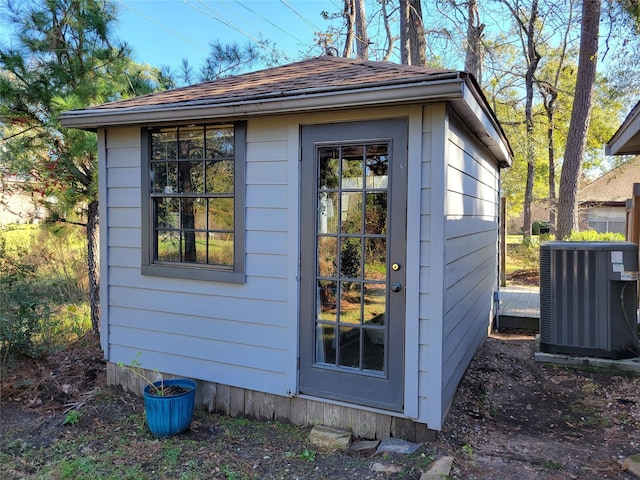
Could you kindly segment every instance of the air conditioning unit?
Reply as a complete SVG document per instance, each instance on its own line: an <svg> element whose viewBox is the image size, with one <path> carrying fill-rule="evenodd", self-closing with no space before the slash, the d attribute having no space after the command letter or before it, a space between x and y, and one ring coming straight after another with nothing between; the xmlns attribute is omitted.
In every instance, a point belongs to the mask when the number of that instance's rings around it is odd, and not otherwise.
<svg viewBox="0 0 640 480"><path fill-rule="evenodd" d="M540 248L540 351L548 353L572 354L618 359L638 356L637 294L638 264L638 245L627 242L569 242L553 241L542 244Z"/></svg>

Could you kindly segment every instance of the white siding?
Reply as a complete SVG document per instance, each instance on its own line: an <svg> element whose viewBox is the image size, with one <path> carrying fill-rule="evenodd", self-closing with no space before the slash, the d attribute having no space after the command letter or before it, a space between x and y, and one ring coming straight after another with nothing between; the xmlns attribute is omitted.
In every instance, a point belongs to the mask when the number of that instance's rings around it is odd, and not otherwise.
<svg viewBox="0 0 640 480"><path fill-rule="evenodd" d="M447 151L445 226L444 273L443 335L442 378L442 412L445 412L453 398L456 388L475 352L486 336L493 308L492 296L497 287L499 180L499 170L487 151L458 124L451 120Z"/></svg>
<svg viewBox="0 0 640 480"><path fill-rule="evenodd" d="M109 324L108 357L110 361L128 363L141 351L140 360L145 367L225 384L284 395L288 391L285 378L287 353L291 348L286 341L289 321L287 313L288 269L288 121L249 120L247 132L246 187L246 283L242 285L166 278L141 275L141 222L140 133L138 128L110 129L106 137L106 170L101 187L105 189L108 226L103 226L109 251L102 291L107 299Z"/></svg>

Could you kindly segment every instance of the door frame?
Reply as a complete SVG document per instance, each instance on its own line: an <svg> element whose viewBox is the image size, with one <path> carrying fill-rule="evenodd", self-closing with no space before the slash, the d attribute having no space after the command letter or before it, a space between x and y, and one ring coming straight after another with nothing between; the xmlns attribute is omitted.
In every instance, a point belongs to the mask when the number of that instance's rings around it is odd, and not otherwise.
<svg viewBox="0 0 640 480"><path fill-rule="evenodd" d="M407 206L409 123L409 117L306 125L300 127L301 166L300 245L300 265L298 335L299 356L298 361L298 384L300 393L398 412L404 411L405 386L406 278ZM387 257L387 277L388 285L399 281L404 286L400 293L387 293L389 311L400 312L388 329L388 344L385 350L385 363L391 370L380 375L354 374L335 368L314 365L315 353L315 264L310 268L310 254L315 258L315 247L313 254L305 253L305 247L315 246L317 222L313 206L316 200L317 165L316 146L337 144L369 143L379 141L388 141L390 145L390 181L388 187L390 207L388 225L389 253ZM336 388L336 373L348 379L349 387L360 392L356 397L340 388ZM398 271L393 271L389 268L392 263L400 263L402 268ZM378 399L381 390L387 392ZM400 244L403 252L398 253ZM391 219L391 211L396 212Z"/></svg>

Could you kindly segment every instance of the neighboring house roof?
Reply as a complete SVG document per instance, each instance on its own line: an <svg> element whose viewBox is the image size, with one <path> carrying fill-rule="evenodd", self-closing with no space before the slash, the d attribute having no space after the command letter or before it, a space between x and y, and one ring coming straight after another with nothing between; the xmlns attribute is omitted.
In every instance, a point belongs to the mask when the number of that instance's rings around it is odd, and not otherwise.
<svg viewBox="0 0 640 480"><path fill-rule="evenodd" d="M606 144L605 151L606 155L627 155L640 154L640 102L638 102L631 111L618 130Z"/></svg>
<svg viewBox="0 0 640 480"><path fill-rule="evenodd" d="M448 101L459 116L472 127L480 139L503 165L511 164L512 151L498 121L473 77L467 73L444 69L402 65L389 62L376 62L329 56L322 56L268 69L220 79L195 85L66 112L60 118L62 126L92 130L108 126L144 124L169 121L176 122L223 118L227 119L250 116L373 106L393 105L433 101Z"/></svg>
<svg viewBox="0 0 640 480"><path fill-rule="evenodd" d="M633 183L640 183L640 155L633 160L622 165L610 171L582 188L578 193L578 198L580 204L626 205L626 199L633 197Z"/></svg>

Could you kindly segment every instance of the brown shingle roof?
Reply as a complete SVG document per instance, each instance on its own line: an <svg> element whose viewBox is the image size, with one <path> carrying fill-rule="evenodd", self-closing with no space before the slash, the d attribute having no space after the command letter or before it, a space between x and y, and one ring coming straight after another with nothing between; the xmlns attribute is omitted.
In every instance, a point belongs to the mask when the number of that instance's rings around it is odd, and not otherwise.
<svg viewBox="0 0 640 480"><path fill-rule="evenodd" d="M105 104L89 108L105 110L138 107L154 107L190 103L214 103L245 98L250 99L301 95L305 93L338 89L345 90L351 88L388 83L407 83L433 80L434 76L445 74L459 74L451 70L404 65L387 62L376 62L329 56L322 56L264 70L252 72L194 85Z"/></svg>
<svg viewBox="0 0 640 480"><path fill-rule="evenodd" d="M631 198L633 194L633 183L640 183L640 155L633 160L626 163L617 168L612 170L584 187L578 193L578 199L580 203L615 204L624 204L628 198Z"/></svg>

